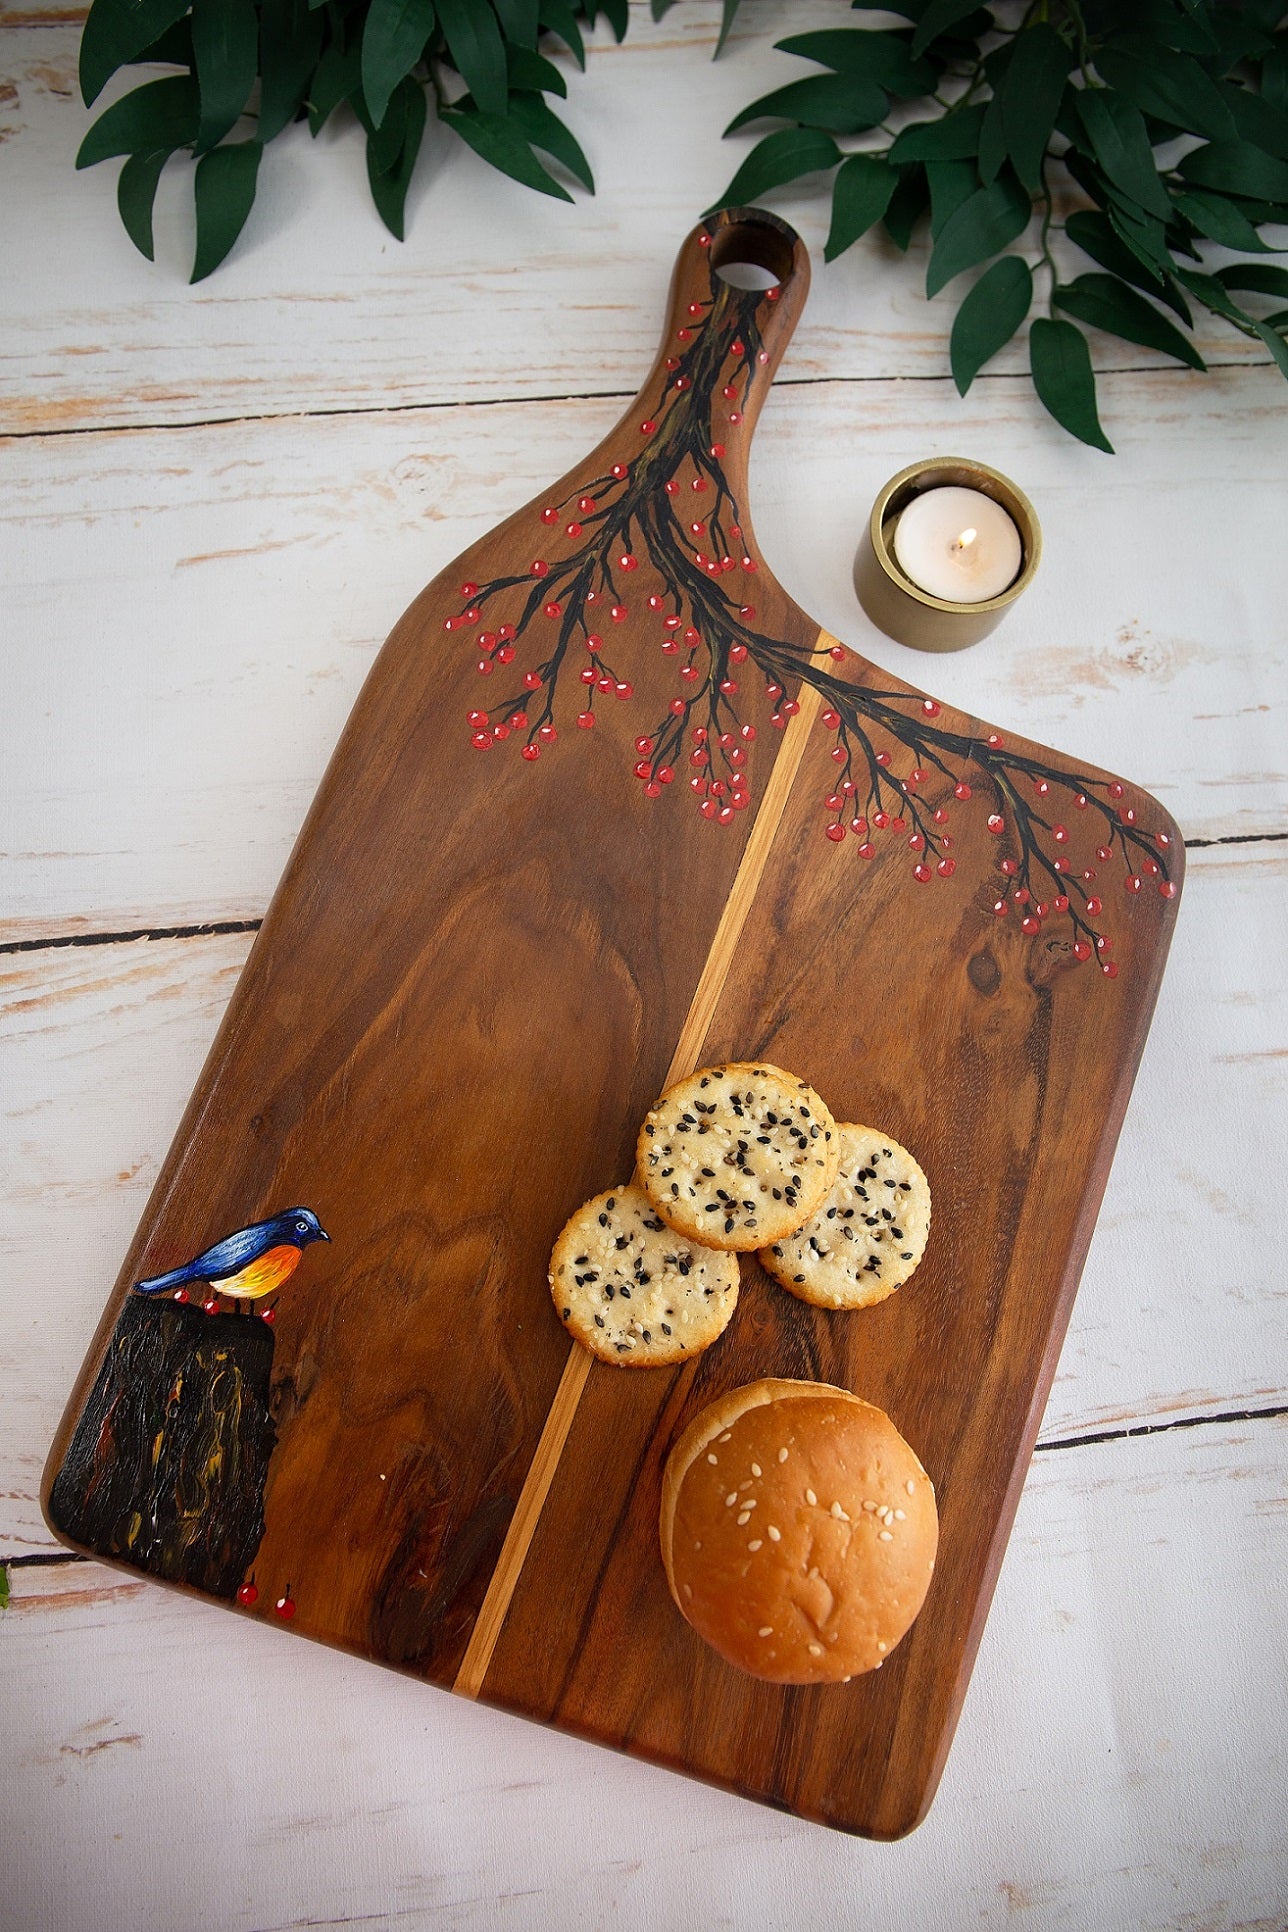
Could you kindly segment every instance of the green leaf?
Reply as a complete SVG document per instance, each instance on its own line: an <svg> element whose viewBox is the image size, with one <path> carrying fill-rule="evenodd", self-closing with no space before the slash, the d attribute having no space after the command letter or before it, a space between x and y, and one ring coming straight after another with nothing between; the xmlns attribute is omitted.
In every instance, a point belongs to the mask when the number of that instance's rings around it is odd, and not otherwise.
<svg viewBox="0 0 1288 1932"><path fill-rule="evenodd" d="M1111 198L1107 211L1110 222L1117 234L1138 258L1157 273L1166 274L1169 270L1172 260L1163 223L1133 206Z"/></svg>
<svg viewBox="0 0 1288 1932"><path fill-rule="evenodd" d="M1162 45L1175 50L1208 57L1217 53L1217 42L1204 14L1178 8L1172 0L1134 0L1126 6L1119 1L1115 6L1116 24L1132 44Z"/></svg>
<svg viewBox="0 0 1288 1932"><path fill-rule="evenodd" d="M190 76L162 78L142 85L107 108L89 129L76 156L78 170L112 157L189 146L195 141L199 120L199 101L196 81Z"/></svg>
<svg viewBox="0 0 1288 1932"><path fill-rule="evenodd" d="M361 86L374 126L382 125L391 95L420 58L435 23L434 0L372 0L361 36Z"/></svg>
<svg viewBox="0 0 1288 1932"><path fill-rule="evenodd" d="M188 12L189 0L93 0L82 34L79 55L79 78L84 105L91 106L112 74L135 59Z"/></svg>
<svg viewBox="0 0 1288 1932"><path fill-rule="evenodd" d="M1113 90L1084 88L1073 97L1096 159L1107 178L1140 207L1164 221L1170 213L1169 199L1157 172L1146 126L1141 111Z"/></svg>
<svg viewBox="0 0 1288 1932"><path fill-rule="evenodd" d="M718 58L728 39L741 0L723 0L721 24L713 57ZM623 26L622 34L618 35L619 41L626 31Z"/></svg>
<svg viewBox="0 0 1288 1932"><path fill-rule="evenodd" d="M899 179L897 171L878 155L854 154L843 161L834 179L831 224L824 252L826 262L832 261L881 220L885 214Z"/></svg>
<svg viewBox="0 0 1288 1932"><path fill-rule="evenodd" d="M1177 279L1200 303L1214 313L1230 321L1245 334L1252 334L1255 329L1254 320L1235 302L1221 282L1215 277L1206 273L1178 268Z"/></svg>
<svg viewBox="0 0 1288 1932"><path fill-rule="evenodd" d="M926 174L929 187L931 208L930 231L932 239L937 239L947 221L956 211L981 185L978 171L974 163L969 161L944 161L926 163Z"/></svg>
<svg viewBox="0 0 1288 1932"><path fill-rule="evenodd" d="M932 297L958 274L1006 248L1024 230L1033 212L1029 195L1008 172L990 186L981 189L956 209L935 241L927 271L927 295Z"/></svg>
<svg viewBox="0 0 1288 1932"><path fill-rule="evenodd" d="M1232 122L1231 137L1238 136L1280 159L1288 160L1288 116L1282 105L1245 87L1227 83L1223 90Z"/></svg>
<svg viewBox="0 0 1288 1932"><path fill-rule="evenodd" d="M135 57L135 64L167 64L192 69L194 62L190 19L184 18L169 27Z"/></svg>
<svg viewBox="0 0 1288 1932"><path fill-rule="evenodd" d="M924 54L928 46L939 36L977 10L978 0L930 0L919 20L911 42L911 50L914 57Z"/></svg>
<svg viewBox="0 0 1288 1932"><path fill-rule="evenodd" d="M900 251L906 253L917 221L929 205L929 185L924 167L919 163L897 169L899 179L884 218L884 227L889 238Z"/></svg>
<svg viewBox="0 0 1288 1932"><path fill-rule="evenodd" d="M245 107L258 72L258 18L254 0L192 0L192 35L202 113L195 151L202 153L214 147L236 124Z"/></svg>
<svg viewBox="0 0 1288 1932"><path fill-rule="evenodd" d="M1261 98L1282 111L1288 110L1288 47L1281 46L1272 54L1266 56L1261 63Z"/></svg>
<svg viewBox="0 0 1288 1932"><path fill-rule="evenodd" d="M315 138L340 102L349 99L359 92L361 84L361 43L355 40L346 49L333 42L324 52L312 77L307 100L310 130Z"/></svg>
<svg viewBox="0 0 1288 1932"><path fill-rule="evenodd" d="M1225 289L1258 293L1273 297L1288 298L1288 269L1265 263L1236 263L1217 269L1216 278Z"/></svg>
<svg viewBox="0 0 1288 1932"><path fill-rule="evenodd" d="M1141 261L1118 237L1106 216L1098 211L1077 211L1067 217L1065 228L1067 238L1112 274L1163 301L1189 325L1192 320L1190 310L1169 276L1161 274Z"/></svg>
<svg viewBox="0 0 1288 1932"><path fill-rule="evenodd" d="M261 85L257 133L262 144L271 140L291 122L301 105L319 58L323 33L323 23L310 12L306 0L260 0L260 61Z"/></svg>
<svg viewBox="0 0 1288 1932"><path fill-rule="evenodd" d="M1192 224L1201 235L1227 247L1252 253L1267 253L1274 252L1261 238L1247 217L1238 206L1226 198L1199 190L1173 194L1173 204Z"/></svg>
<svg viewBox="0 0 1288 1932"><path fill-rule="evenodd" d="M454 128L485 162L524 185L559 199L571 201L572 197L568 190L552 177L538 158L516 122L506 117L488 114L472 104L441 109L439 118Z"/></svg>
<svg viewBox="0 0 1288 1932"><path fill-rule="evenodd" d="M573 134L538 93L520 92L511 97L510 118L516 121L532 145L559 161L593 194L595 190L593 174L584 152Z"/></svg>
<svg viewBox="0 0 1288 1932"><path fill-rule="evenodd" d="M404 78L394 98L403 104L396 109L392 101L385 122L398 117L402 126L402 141L393 164L382 169L377 165L379 133L368 134L368 178L374 204L389 231L400 241L404 238L405 204L426 124L427 107L423 88L411 78Z"/></svg>
<svg viewBox="0 0 1288 1932"><path fill-rule="evenodd" d="M539 31L539 11L538 0L492 0L492 4L498 18L504 39L519 50L536 50Z"/></svg>
<svg viewBox="0 0 1288 1932"><path fill-rule="evenodd" d="M601 11L608 19L618 42L622 41L627 31L629 22L629 9L628 0L583 0L583 8L593 28Z"/></svg>
<svg viewBox="0 0 1288 1932"><path fill-rule="evenodd" d="M1181 159L1176 170L1187 180L1199 186L1273 202L1288 200L1288 163L1244 141L1209 144L1192 151Z"/></svg>
<svg viewBox="0 0 1288 1932"><path fill-rule="evenodd" d="M191 282L203 280L224 260L240 234L253 204L262 145L258 140L218 147L198 159L194 183L197 241Z"/></svg>
<svg viewBox="0 0 1288 1932"><path fill-rule="evenodd" d="M1113 454L1113 447L1104 434L1098 418L1094 374L1086 341L1078 329L1066 321L1036 318L1030 327L1030 369L1039 400L1060 425L1084 443Z"/></svg>
<svg viewBox="0 0 1288 1932"><path fill-rule="evenodd" d="M559 69L541 55L526 49L507 44L507 63L509 87L513 91L552 93L561 98L567 98L567 85Z"/></svg>
<svg viewBox="0 0 1288 1932"><path fill-rule="evenodd" d="M904 128L893 143L888 157L894 165L902 165L915 160L923 161L973 158L977 155L985 114L985 107L977 105L954 110L934 120L914 123Z"/></svg>
<svg viewBox="0 0 1288 1932"><path fill-rule="evenodd" d="M987 269L963 300L953 324L950 342L950 361L956 388L964 397L980 369L1012 338L1030 309L1033 292L1032 274L1027 264L1019 256L1004 256Z"/></svg>
<svg viewBox="0 0 1288 1932"><path fill-rule="evenodd" d="M573 10L566 0L541 0L539 16L542 29L555 33L569 49L581 70L585 69L585 51L583 39Z"/></svg>
<svg viewBox="0 0 1288 1932"><path fill-rule="evenodd" d="M475 0L437 0L437 14L452 62L464 81L482 115L499 119L505 117L508 94L505 48L495 17L489 8L477 4Z"/></svg>
<svg viewBox="0 0 1288 1932"><path fill-rule="evenodd" d="M118 181L117 197L119 213L127 234L138 250L150 261L154 260L153 215L155 196L161 173L170 157L170 150L163 149L153 153L131 155L125 160Z"/></svg>
<svg viewBox="0 0 1288 1932"><path fill-rule="evenodd" d="M1269 321L1261 320L1254 323L1255 330L1266 346L1283 374L1288 378L1288 344Z"/></svg>
<svg viewBox="0 0 1288 1932"><path fill-rule="evenodd" d="M1132 39L1129 49L1121 44L1098 51L1095 64L1106 82L1142 112L1181 130L1220 140L1233 138L1235 131L1230 109L1216 83L1198 61L1159 44Z"/></svg>
<svg viewBox="0 0 1288 1932"><path fill-rule="evenodd" d="M1001 95L996 91L986 106L980 137L978 157L978 171L981 184L987 186L995 181L1007 159L1006 139Z"/></svg>
<svg viewBox="0 0 1288 1932"><path fill-rule="evenodd" d="M840 28L819 30L792 36L776 43L777 49L856 77L870 79L901 98L914 98L933 91L938 77L933 62L912 59L908 35L871 29Z"/></svg>
<svg viewBox="0 0 1288 1932"><path fill-rule="evenodd" d="M1056 287L1052 296L1057 305L1078 320L1125 340L1159 351L1201 371L1206 366L1196 348L1137 291L1107 274L1084 274L1070 284Z"/></svg>
<svg viewBox="0 0 1288 1932"><path fill-rule="evenodd" d="M766 136L752 149L736 172L723 197L711 206L753 204L761 195L809 173L832 168L842 159L841 152L831 137L821 131L808 129L784 129Z"/></svg>
<svg viewBox="0 0 1288 1932"><path fill-rule="evenodd" d="M874 82L852 75L830 74L803 78L776 90L745 107L725 128L726 137L754 120L779 117L809 128L824 128L841 135L864 131L881 123L890 105L886 92Z"/></svg>
<svg viewBox="0 0 1288 1932"><path fill-rule="evenodd" d="M1066 78L1074 61L1070 48L1053 28L1040 21L1018 35L1001 90L1001 109L1007 153L1022 184L1034 195L1042 191L1042 165L1064 92Z"/></svg>
<svg viewBox="0 0 1288 1932"><path fill-rule="evenodd" d="M8 1565L0 1562L0 1610L8 1609L10 1603L10 1583Z"/></svg>

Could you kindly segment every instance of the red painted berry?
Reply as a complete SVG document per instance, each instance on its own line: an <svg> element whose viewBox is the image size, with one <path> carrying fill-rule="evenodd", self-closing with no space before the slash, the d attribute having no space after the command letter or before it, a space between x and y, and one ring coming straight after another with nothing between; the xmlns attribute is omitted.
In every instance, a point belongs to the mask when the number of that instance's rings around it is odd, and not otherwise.
<svg viewBox="0 0 1288 1932"><path fill-rule="evenodd" d="M682 680L688 682L694 681L699 677L699 673L696 667L691 664L687 664L681 668L679 675Z"/></svg>
<svg viewBox="0 0 1288 1932"><path fill-rule="evenodd" d="M177 1303L185 1304L189 1301L188 1289L181 1287L175 1293L173 1298Z"/></svg>
<svg viewBox="0 0 1288 1932"><path fill-rule="evenodd" d="M1039 777L1034 782L1034 788L1037 795L1044 797L1048 795L1050 790L1049 782L1044 778Z"/></svg>
<svg viewBox="0 0 1288 1932"><path fill-rule="evenodd" d="M652 738L646 735L640 735L634 742L635 750L642 755L650 755L655 747Z"/></svg>
<svg viewBox="0 0 1288 1932"><path fill-rule="evenodd" d="M1022 905L1027 904L1030 898L1030 893L1027 887L1019 887L1014 890L1012 896L1015 902Z"/></svg>
<svg viewBox="0 0 1288 1932"><path fill-rule="evenodd" d="M906 826L906 822L904 818L900 816L891 817L890 824L890 828L894 833L898 834L903 832Z"/></svg>
<svg viewBox="0 0 1288 1932"><path fill-rule="evenodd" d="M549 526L558 522L560 513L555 507L546 507L541 513L541 519L543 523Z"/></svg>
<svg viewBox="0 0 1288 1932"><path fill-rule="evenodd" d="M487 730L480 730L473 733L471 737L471 743L473 747L479 750L490 748L492 741L491 733Z"/></svg>
<svg viewBox="0 0 1288 1932"><path fill-rule="evenodd" d="M545 604L543 608L545 616L549 619L554 619L561 615L562 607L557 601L550 601Z"/></svg>
<svg viewBox="0 0 1288 1932"><path fill-rule="evenodd" d="M943 825L949 823L949 813L942 807L937 807L933 814L933 819L936 824Z"/></svg>
<svg viewBox="0 0 1288 1932"><path fill-rule="evenodd" d="M535 762L540 756L540 746L534 743L527 743L522 749L521 755L527 762Z"/></svg>
<svg viewBox="0 0 1288 1932"><path fill-rule="evenodd" d="M1021 922L1022 929L1026 934L1035 935L1041 931L1041 921L1031 914L1025 916Z"/></svg>
<svg viewBox="0 0 1288 1932"><path fill-rule="evenodd" d="M262 1311L261 1319L271 1328L275 1323L276 1315L275 1309L270 1307Z"/></svg>
<svg viewBox="0 0 1288 1932"><path fill-rule="evenodd" d="M878 830L885 830L889 824L889 816L883 811L878 811L872 815L872 823Z"/></svg>
<svg viewBox="0 0 1288 1932"><path fill-rule="evenodd" d="M1101 968L1103 974L1106 978L1114 979L1118 976L1119 968L1115 961L1109 960L1102 963Z"/></svg>
<svg viewBox="0 0 1288 1932"><path fill-rule="evenodd" d="M1096 848L1096 856L1100 861L1105 862L1109 860L1112 856L1111 847L1102 845Z"/></svg>
<svg viewBox="0 0 1288 1932"><path fill-rule="evenodd" d="M1103 908L1101 899L1093 895L1086 900L1085 910L1088 916L1093 918L1099 915Z"/></svg>
<svg viewBox="0 0 1288 1932"><path fill-rule="evenodd" d="M987 737L986 741L989 746L995 749L1002 748L1004 741L1002 735L996 732L991 732Z"/></svg>
<svg viewBox="0 0 1288 1932"><path fill-rule="evenodd" d="M841 722L840 714L833 709L825 709L821 714L821 722L829 729L836 729Z"/></svg>
<svg viewBox="0 0 1288 1932"><path fill-rule="evenodd" d="M1072 950L1076 959L1083 962L1090 958L1093 950L1090 944L1084 940L1079 940L1074 943Z"/></svg>
<svg viewBox="0 0 1288 1932"><path fill-rule="evenodd" d="M615 683L614 694L619 700L625 701L630 699L633 695L633 684L622 681Z"/></svg>
<svg viewBox="0 0 1288 1932"><path fill-rule="evenodd" d="M212 1314L216 1313L219 1307L219 1301L217 1295L211 1294L204 1300L202 1305L204 1310L207 1314Z"/></svg>
<svg viewBox="0 0 1288 1932"><path fill-rule="evenodd" d="M541 687L542 681L540 674L534 670L529 670L523 676L523 684L526 689L534 691Z"/></svg>
<svg viewBox="0 0 1288 1932"><path fill-rule="evenodd" d="M1063 843L1067 841L1068 837L1068 832L1064 825L1060 824L1055 824L1052 828L1052 835L1054 840L1058 843Z"/></svg>
<svg viewBox="0 0 1288 1932"><path fill-rule="evenodd" d="M714 799L705 796L698 807L702 815L709 820L715 818L719 809Z"/></svg>
<svg viewBox="0 0 1288 1932"><path fill-rule="evenodd" d="M758 570L758 565L756 561L748 555L744 555L741 561L743 571L747 573L754 573Z"/></svg>
<svg viewBox="0 0 1288 1932"><path fill-rule="evenodd" d="M580 728L588 730L593 729L595 724L595 717L593 711L588 710L577 714L577 723Z"/></svg>
<svg viewBox="0 0 1288 1932"><path fill-rule="evenodd" d="M628 614L627 607L619 604L615 604L611 607L610 616L614 622L621 622L625 620Z"/></svg>
<svg viewBox="0 0 1288 1932"><path fill-rule="evenodd" d="M645 419L640 425L640 433L644 435L652 435L655 431L657 427L656 421L652 419Z"/></svg>
<svg viewBox="0 0 1288 1932"><path fill-rule="evenodd" d="M1117 781L1112 781L1107 788L1110 797L1116 800L1120 800L1125 794L1125 789L1122 783Z"/></svg>
<svg viewBox="0 0 1288 1932"><path fill-rule="evenodd" d="M717 462L725 456L725 445L719 442L715 442L710 447L710 454Z"/></svg>
<svg viewBox="0 0 1288 1932"><path fill-rule="evenodd" d="M940 704L932 699L927 699L923 701L922 709L925 715L932 718L938 716L941 710Z"/></svg>
<svg viewBox="0 0 1288 1932"><path fill-rule="evenodd" d="M1008 858L1002 861L1000 868L1004 875L1013 877L1018 870L1018 866L1017 862Z"/></svg>
<svg viewBox="0 0 1288 1932"><path fill-rule="evenodd" d="M956 869L956 861L950 857L943 857L937 862L936 871L939 876L946 879L951 877Z"/></svg>
<svg viewBox="0 0 1288 1932"><path fill-rule="evenodd" d="M825 830L826 837L833 842L839 842L845 839L846 833L844 825L838 822L828 824Z"/></svg>
<svg viewBox="0 0 1288 1932"><path fill-rule="evenodd" d="M257 1587L253 1581L247 1581L240 1586L237 1592L237 1601L243 1605L249 1607L257 1601L259 1593Z"/></svg>
<svg viewBox="0 0 1288 1932"><path fill-rule="evenodd" d="M492 674L494 667L492 660L486 657L477 661L476 669L479 676L488 676Z"/></svg>
<svg viewBox="0 0 1288 1932"><path fill-rule="evenodd" d="M1007 915L1009 908L1005 899L1000 899L994 902L992 909L995 916L999 917L1003 917Z"/></svg>
<svg viewBox="0 0 1288 1932"><path fill-rule="evenodd" d="M1165 899L1170 900L1175 898L1177 894L1177 887L1175 883L1169 880L1161 880L1158 885L1158 893Z"/></svg>
<svg viewBox="0 0 1288 1932"><path fill-rule="evenodd" d="M679 697L670 701L669 708L671 714L678 717L683 716L687 708L684 700Z"/></svg>
<svg viewBox="0 0 1288 1932"><path fill-rule="evenodd" d="M618 560L619 567L622 571L628 573L635 571L638 567L638 560L632 553L623 553Z"/></svg>
<svg viewBox="0 0 1288 1932"><path fill-rule="evenodd" d="M960 782L954 786L954 796L959 800L969 800L972 795L972 790L970 786L964 782Z"/></svg>
<svg viewBox="0 0 1288 1932"><path fill-rule="evenodd" d="M726 677L719 682L719 691L726 696L731 696L737 693L739 687L736 680Z"/></svg>
<svg viewBox="0 0 1288 1932"><path fill-rule="evenodd" d="M999 835L1005 830L1005 822L1001 814L995 813L989 815L986 822L988 830L995 835Z"/></svg>
<svg viewBox="0 0 1288 1932"><path fill-rule="evenodd" d="M864 842L859 845L858 850L859 856L865 860L869 860L875 855L875 846L868 842Z"/></svg>
<svg viewBox="0 0 1288 1932"><path fill-rule="evenodd" d="M610 474L615 478L619 480L623 479L629 474L627 466L618 463L612 466Z"/></svg>
<svg viewBox="0 0 1288 1932"><path fill-rule="evenodd" d="M582 668L579 674L580 681L587 686L596 684L597 674L595 670L592 666L587 666Z"/></svg>
<svg viewBox="0 0 1288 1932"><path fill-rule="evenodd" d="M566 533L569 538L575 540L581 536L583 532L583 527L580 522L573 520L566 527Z"/></svg>
<svg viewBox="0 0 1288 1932"><path fill-rule="evenodd" d="M1139 893L1143 885L1143 880L1139 875L1130 873L1125 876L1123 883L1124 891L1131 895Z"/></svg>
<svg viewBox="0 0 1288 1932"><path fill-rule="evenodd" d="M920 883L928 883L932 876L930 868L924 863L918 863L913 869L913 876Z"/></svg>
<svg viewBox="0 0 1288 1932"><path fill-rule="evenodd" d="M530 574L539 578L543 578L549 573L549 565L544 560L538 559L533 561L530 567Z"/></svg>
<svg viewBox="0 0 1288 1932"><path fill-rule="evenodd" d="M733 805L725 805L720 807L717 815L719 824L726 825L732 822L735 814Z"/></svg>
<svg viewBox="0 0 1288 1932"><path fill-rule="evenodd" d="M1074 804L1076 809L1085 809L1088 804L1088 799L1086 794L1082 793L1077 793L1074 797Z"/></svg>
<svg viewBox="0 0 1288 1932"><path fill-rule="evenodd" d="M276 1601L274 1606L276 1614L287 1622L292 1619L296 1612L296 1603L290 1595L288 1585L286 1593Z"/></svg>
<svg viewBox="0 0 1288 1932"><path fill-rule="evenodd" d="M1068 910L1069 902L1067 895L1061 894L1056 896L1053 902L1054 908L1058 913L1063 913Z"/></svg>
<svg viewBox="0 0 1288 1932"><path fill-rule="evenodd" d="M512 713L508 721L511 730L517 730L526 728L528 721L527 714L520 709Z"/></svg>
<svg viewBox="0 0 1288 1932"><path fill-rule="evenodd" d="M479 584L472 582L465 582L460 587L460 595L465 599L471 599L477 595L479 588Z"/></svg>

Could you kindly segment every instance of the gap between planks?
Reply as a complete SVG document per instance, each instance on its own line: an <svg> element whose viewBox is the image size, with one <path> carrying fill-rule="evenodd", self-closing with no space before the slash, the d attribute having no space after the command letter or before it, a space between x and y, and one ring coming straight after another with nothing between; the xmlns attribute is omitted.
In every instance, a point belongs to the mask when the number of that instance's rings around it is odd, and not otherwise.
<svg viewBox="0 0 1288 1932"><path fill-rule="evenodd" d="M664 1083L665 1088L695 1069L699 1052L707 1034L804 753L808 733L819 710L822 697L811 687L801 686L799 711L790 720L675 1048ZM574 1341L453 1686L458 1693L473 1698L479 1695L575 1416L594 1358ZM821 631L813 655L823 661L837 640Z"/></svg>

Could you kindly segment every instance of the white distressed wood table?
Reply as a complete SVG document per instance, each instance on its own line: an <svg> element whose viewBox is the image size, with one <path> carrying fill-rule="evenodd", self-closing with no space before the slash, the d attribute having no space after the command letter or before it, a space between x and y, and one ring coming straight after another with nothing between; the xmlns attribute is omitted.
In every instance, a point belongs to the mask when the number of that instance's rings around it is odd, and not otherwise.
<svg viewBox="0 0 1288 1932"><path fill-rule="evenodd" d="M677 241L737 163L718 131L736 108L789 74L771 46L785 9L749 0L726 57L711 67L717 0L691 0L615 47L601 28L569 110L600 183L575 209L536 200L432 127L401 249L369 208L359 136L291 134L268 153L259 204L234 258L197 291L186 287L188 179L163 183L156 269L137 258L116 223L109 170L77 178L76 16L38 4L0 15L0 582L0 964L3 1119L0 1539L13 1597L0 1619L5 1774L0 1782L0 1923L16 1932L321 1925L596 1926L1173 1927L1191 1932L1288 1925L1285 1563L1288 1558L1288 1283L1281 1226L1288 1082L1288 547L1284 540L1288 388L1241 338L1212 330L1205 378L1100 336L1094 346L1113 460L1075 446L1044 417L1010 349L959 403L946 372L950 299L924 303L918 249L904 262L873 240L824 271L825 198L780 197L816 255L815 290L761 429L753 477L758 535L782 582L821 622L880 662L985 716L1139 778L1185 829L1190 872L1171 964L956 1743L929 1821L897 1846L854 1842L222 1615L57 1550L36 1503L44 1453L123 1250L339 727L383 635L419 585L604 431L650 361ZM1038 585L991 641L931 666L875 633L854 604L848 568L876 488L913 457L957 451L994 463L1036 500L1048 545ZM834 21L828 0L810 0L791 24Z"/></svg>

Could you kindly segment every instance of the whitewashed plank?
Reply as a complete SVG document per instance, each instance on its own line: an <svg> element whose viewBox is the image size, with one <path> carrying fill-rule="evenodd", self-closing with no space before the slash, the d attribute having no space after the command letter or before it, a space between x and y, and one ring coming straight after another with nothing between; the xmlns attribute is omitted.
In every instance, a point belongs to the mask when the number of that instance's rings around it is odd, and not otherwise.
<svg viewBox="0 0 1288 1932"><path fill-rule="evenodd" d="M1279 1710L1286 1631L1282 1576L1288 1556L1288 1428L1268 1424L1192 1430L1036 1458L944 1781L926 1824L899 1845L868 1846L413 1684L147 1585L103 1590L107 1572L16 1571L14 1607L0 1622L8 1678L5 1913L24 1932L81 1932L124 1923L143 1932L362 1924L478 1928L815 1927L831 1932L863 1922L905 1932L961 1928L1128 1926L1185 1932L1281 1927L1285 1900L1285 1747Z"/></svg>
<svg viewBox="0 0 1288 1932"><path fill-rule="evenodd" d="M1043 1428L1047 1441L1159 1418L1268 1407L1288 1400L1288 1312L1276 1202L1282 1167L1282 1122L1288 1101L1288 846L1213 849L1195 855L1169 970ZM245 935L183 941L147 941L10 956L0 983L0 1091L7 1160L0 1210L0 1554L45 1549L52 1544L35 1502L44 1455L135 1221L139 1216L250 942Z"/></svg>
<svg viewBox="0 0 1288 1932"><path fill-rule="evenodd" d="M0 581L5 582L8 643L0 676L0 933L11 940L77 928L117 931L256 916L264 907L374 649L416 590L468 543L579 459L618 413L604 399L19 440L0 447ZM1280 642L1288 579L1280 506L1288 386L1258 409L1246 371L1240 397L1198 388L1178 411L1172 375L1108 377L1123 451L1114 461L1074 446L1029 411L1018 379L981 387L946 434L932 384L828 383L774 392L756 446L752 496L761 546L786 585L827 627L895 671L1001 724L1131 775L1158 792L1193 838L1262 831L1288 825L1288 669ZM1046 529L1045 563L1032 593L989 641L956 657L927 657L881 638L858 609L848 574L859 531L878 487L909 459L960 445L1013 474L1033 495Z"/></svg>
<svg viewBox="0 0 1288 1932"><path fill-rule="evenodd" d="M772 50L788 23L775 0L745 0L730 49L712 65L720 0L686 0L656 26L641 5L621 48L600 23L583 84L569 61L569 121L589 155L600 191L565 207L500 177L432 121L409 206L409 239L402 247L384 231L369 201L361 135L352 119L312 143L305 127L292 130L267 150L259 200L233 258L199 289L186 287L192 252L191 168L175 165L157 198L157 266L145 263L124 235L115 211L115 163L75 177L71 161L90 120L75 89L76 27L5 30L0 65L14 96L0 105L8 181L2 220L7 272L0 290L0 427L20 429L191 421L274 412L633 390L653 354L666 282L678 244L702 209L722 194L753 137L721 140L726 121L760 93L813 70ZM816 263L814 292L789 365L793 379L845 376L947 376L946 342L959 291L924 302L925 244L905 257L874 236L827 269L828 186L819 178L772 199L802 231ZM1269 361L1260 346L1215 323L1199 329L1203 351L1223 364ZM1098 367L1157 365L1152 353L1096 335ZM836 24L835 0L797 0L791 28ZM1281 379L1264 366L1251 392L1269 403ZM997 358L1003 373L1026 366L1022 344ZM948 384L937 395L947 425L960 419ZM1182 408L1203 380L1177 376ZM129 76L110 83L104 103L134 83ZM1041 412L1026 388L1023 413ZM1206 379L1225 394L1228 374Z"/></svg>

